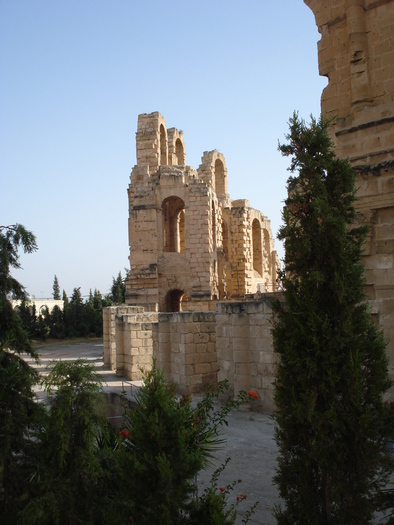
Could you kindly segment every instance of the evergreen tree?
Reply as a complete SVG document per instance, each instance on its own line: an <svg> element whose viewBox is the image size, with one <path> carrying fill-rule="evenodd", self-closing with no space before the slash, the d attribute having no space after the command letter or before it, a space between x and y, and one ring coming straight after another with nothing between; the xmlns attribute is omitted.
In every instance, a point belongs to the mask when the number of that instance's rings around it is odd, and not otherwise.
<svg viewBox="0 0 394 525"><path fill-rule="evenodd" d="M368 230L367 226L356 226L354 174L349 162L336 157L328 133L328 122L321 118L318 122L313 117L309 126L295 114L290 121L290 132L287 136L288 144L278 146L284 156L291 156L291 172L296 174L287 179L288 196L283 213L284 224L277 236L285 242L285 267L280 273L284 289L283 301L274 303L273 339L275 351L279 358L275 383L276 421L276 438L279 448L278 468L275 480L285 507L276 509L277 524L310 525L358 525L371 523L375 505L375 497L385 483L391 467L386 450L387 434L390 430L387 405L383 401L383 395L391 385L383 335L372 322L364 291L363 265L361 261L362 247Z"/></svg>
<svg viewBox="0 0 394 525"><path fill-rule="evenodd" d="M50 318L51 322L50 327L50 336L53 338L60 339L64 337L64 330L63 313L61 309L56 305L55 306L52 311Z"/></svg>
<svg viewBox="0 0 394 525"><path fill-rule="evenodd" d="M88 323L86 318L86 314L80 288L79 286L78 288L74 288L73 293L69 302L68 301L64 303L64 321L66 332L66 337L83 337L88 335Z"/></svg>
<svg viewBox="0 0 394 525"><path fill-rule="evenodd" d="M60 300L61 299L59 283L56 275L54 276L53 289L53 299L58 300Z"/></svg>
<svg viewBox="0 0 394 525"><path fill-rule="evenodd" d="M177 398L175 385L165 382L162 370L158 370L154 364L152 370L145 373L143 386L136 396L137 405L125 414L124 423L125 427L120 434L124 436L125 456L122 463L123 477L118 501L129 502L128 515L133 517L133 521L141 525L150 525L154 523L165 525L200 523L206 525L230 525L235 523L236 510L228 505L227 494L220 493L214 478L209 489L196 500L198 472L209 464L211 459L224 442L220 437L220 430L223 425L227 425L226 417L232 408L240 405L246 398L246 392L241 391L236 400L228 403L215 410L215 403L228 387L227 381L219 383L217 393L210 390L205 394L204 398L193 407L191 395Z"/></svg>
<svg viewBox="0 0 394 525"><path fill-rule="evenodd" d="M18 249L22 248L27 254L37 250L36 238L20 224L9 226L0 226L0 488L0 523L16 523L17 512L23 507L28 491L29 472L34 453L35 441L31 439L40 420L40 407L34 400L33 387L39 376L18 354L25 353L37 358L17 310L13 310L11 303L7 298L8 294L23 301L26 297L25 289L11 274L11 268L20 268Z"/></svg>
<svg viewBox="0 0 394 525"><path fill-rule="evenodd" d="M35 333L36 315L36 308L35 304L29 304L29 302L25 300L22 300L18 308L18 312L23 324L24 329L28 332L29 338L33 338Z"/></svg>
<svg viewBox="0 0 394 525"><path fill-rule="evenodd" d="M86 310L86 314L89 326L89 334L93 334L98 337L102 336L103 332L103 322L102 313L103 303L101 294L96 288L93 294L90 289L89 299L85 306Z"/></svg>
<svg viewBox="0 0 394 525"><path fill-rule="evenodd" d="M57 523L67 525L82 523L104 523L101 519L94 519L95 514L99 513L101 503L98 491L101 486L101 481L105 474L102 470L96 444L97 430L107 425L101 379L92 365L78 358L75 362L60 361L54 365L45 379L44 383L47 393L53 395L39 444L40 450L36 467L36 480L35 492L21 516L21 523L43 525ZM102 489L111 492L111 486Z"/></svg>
<svg viewBox="0 0 394 525"><path fill-rule="evenodd" d="M122 276L120 271L116 279L114 277L111 288L111 292L107 298L107 305L114 304L121 304L125 303L126 283L129 273L129 272L126 268L126 274L124 278Z"/></svg>

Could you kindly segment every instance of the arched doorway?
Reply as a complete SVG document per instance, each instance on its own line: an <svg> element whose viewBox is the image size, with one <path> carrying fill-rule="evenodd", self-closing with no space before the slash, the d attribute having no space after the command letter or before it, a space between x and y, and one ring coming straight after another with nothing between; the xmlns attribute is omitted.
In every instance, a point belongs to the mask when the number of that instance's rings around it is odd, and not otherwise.
<svg viewBox="0 0 394 525"><path fill-rule="evenodd" d="M178 312L182 311L182 303L188 301L187 295L182 290L177 289L167 292L165 299L165 312Z"/></svg>

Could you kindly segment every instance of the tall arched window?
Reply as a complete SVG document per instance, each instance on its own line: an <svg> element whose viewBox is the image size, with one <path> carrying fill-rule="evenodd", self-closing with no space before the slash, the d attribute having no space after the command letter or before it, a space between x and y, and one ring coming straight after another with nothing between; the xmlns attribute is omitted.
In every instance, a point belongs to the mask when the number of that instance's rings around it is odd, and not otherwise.
<svg viewBox="0 0 394 525"><path fill-rule="evenodd" d="M160 165L167 165L168 162L167 157L167 141L166 132L163 124L161 124L160 127Z"/></svg>
<svg viewBox="0 0 394 525"><path fill-rule="evenodd" d="M256 219L254 219L252 225L252 235L253 257L253 269L257 272L262 276L262 248L261 229L260 222Z"/></svg>
<svg viewBox="0 0 394 525"><path fill-rule="evenodd" d="M183 145L180 139L179 138L176 140L175 147L175 151L178 165L183 165L184 163L184 159L183 161L184 155L184 150Z"/></svg>
<svg viewBox="0 0 394 525"><path fill-rule="evenodd" d="M219 159L216 159L215 164L215 190L217 194L225 194L225 175L223 162Z"/></svg>
<svg viewBox="0 0 394 525"><path fill-rule="evenodd" d="M166 252L181 252L185 251L185 206L184 202L180 197L172 196L165 199L162 204L163 226L163 231L164 243L163 250Z"/></svg>

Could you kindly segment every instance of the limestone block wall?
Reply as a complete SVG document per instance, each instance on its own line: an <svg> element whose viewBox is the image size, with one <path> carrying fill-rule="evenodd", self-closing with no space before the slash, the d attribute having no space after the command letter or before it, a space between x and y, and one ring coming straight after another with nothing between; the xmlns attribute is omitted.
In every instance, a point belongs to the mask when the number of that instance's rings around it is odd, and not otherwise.
<svg viewBox="0 0 394 525"><path fill-rule="evenodd" d="M394 132L394 0L303 0L313 11L321 38L318 44L319 73L328 78L328 84L322 93L321 106L322 113L334 119L331 125L331 132L338 156L349 159L356 172L357 201L356 206L359 213L359 222L369 224L371 232L365 247L364 262L366 270L367 290L373 314L384 332L392 377L394 377Z"/></svg>
<svg viewBox="0 0 394 525"><path fill-rule="evenodd" d="M116 367L117 374L125 377L130 380L140 380L143 376L141 369L148 370L151 368L153 362L154 348L154 327L157 322L158 313L148 312L135 312L137 313L127 314L115 315Z"/></svg>
<svg viewBox="0 0 394 525"><path fill-rule="evenodd" d="M274 410L273 393L273 383L275 375L275 361L270 330L272 314L271 306L272 298L278 294L266 294L258 300L250 302L219 302L216 317L216 334L218 366L219 367L218 380L228 379L231 386L230 396L236 396L239 391L252 389L258 393L260 399L254 402L255 408L269 413Z"/></svg>
<svg viewBox="0 0 394 525"><path fill-rule="evenodd" d="M220 198L223 204L227 203L226 197L228 197L228 189L227 168L226 168L224 156L216 150L205 152L204 151L198 171L199 176L207 185L211 187Z"/></svg>
<svg viewBox="0 0 394 525"><path fill-rule="evenodd" d="M217 381L217 375L218 367L216 351L216 325L214 312L187 312L183 313L160 313L158 321L158 346L155 353L158 365L165 370L166 380L176 383L179 391L195 393L205 391L209 383L215 385Z"/></svg>
<svg viewBox="0 0 394 525"><path fill-rule="evenodd" d="M168 140L165 120L159 112L155 112L150 114L141 114L138 118L138 124L136 138L136 147L137 165L142 166L146 166L151 173L155 172L159 166L168 164Z"/></svg>
<svg viewBox="0 0 394 525"><path fill-rule="evenodd" d="M110 365L117 373L131 380L142 379L140 368L150 369L154 358L159 368L163 369L167 380L176 383L179 392L204 392L209 384L215 385L218 380L228 379L230 385L229 396L236 396L240 390L254 390L259 394L259 400L252 403L255 409L270 412L274 409L273 396L273 383L275 367L270 328L272 294L265 294L251 300L239 302L218 302L216 311L164 313L142 312L140 308L126 312L127 306L105 308L104 339L104 352L106 364Z"/></svg>
<svg viewBox="0 0 394 525"><path fill-rule="evenodd" d="M248 269L247 260L247 251L250 251L250 242L248 238L249 223L247 210L249 206L249 201L245 199L232 201L230 212L230 222L229 226L231 233L231 244L229 257L229 261L231 277L231 289L234 297L241 297L248 293L247 286L247 273Z"/></svg>
<svg viewBox="0 0 394 525"><path fill-rule="evenodd" d="M103 307L103 337L104 355L103 357L104 365L108 366L113 369L116 369L117 350L116 337L117 331L116 320L116 316L131 315L138 313L141 313L145 310L141 307L123 305L119 306Z"/></svg>

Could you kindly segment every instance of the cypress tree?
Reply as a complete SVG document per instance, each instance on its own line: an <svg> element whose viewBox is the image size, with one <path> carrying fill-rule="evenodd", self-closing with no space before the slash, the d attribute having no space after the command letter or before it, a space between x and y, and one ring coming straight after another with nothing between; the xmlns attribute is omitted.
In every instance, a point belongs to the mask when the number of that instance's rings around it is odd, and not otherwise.
<svg viewBox="0 0 394 525"><path fill-rule="evenodd" d="M61 298L60 292L60 288L57 276L55 274L54 278L53 287L53 299L56 300L60 300Z"/></svg>
<svg viewBox="0 0 394 525"><path fill-rule="evenodd" d="M288 194L283 213L284 223L277 237L285 242L284 269L279 273L284 287L283 300L274 304L273 340L278 363L275 385L276 419L276 438L279 448L278 465L275 480L284 503L274 511L278 524L351 525L370 524L373 517L379 492L385 484L392 465L386 450L387 435L390 431L389 406L384 403L383 395L391 385L383 335L372 321L364 290L365 284L362 251L368 229L368 225L357 225L354 205L356 198L354 173L348 161L336 157L328 131L329 122L322 118L307 125L295 112L289 123L288 143L278 146L283 155L291 157L290 176L287 184Z"/></svg>

